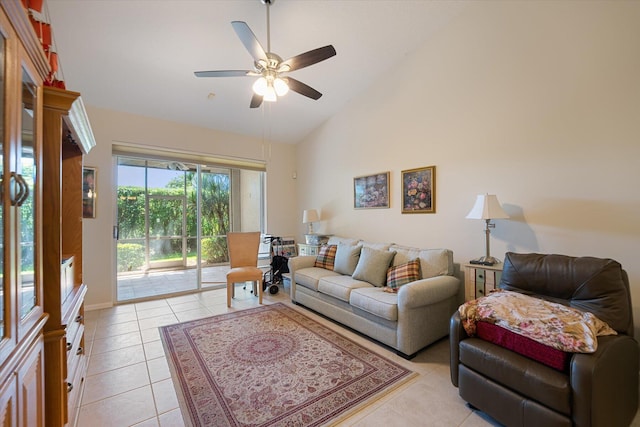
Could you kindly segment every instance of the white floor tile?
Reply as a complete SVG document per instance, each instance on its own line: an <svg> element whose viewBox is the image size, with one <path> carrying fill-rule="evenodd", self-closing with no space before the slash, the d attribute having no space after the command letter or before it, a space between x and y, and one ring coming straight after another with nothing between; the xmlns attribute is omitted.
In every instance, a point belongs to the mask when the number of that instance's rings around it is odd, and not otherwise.
<svg viewBox="0 0 640 427"><path fill-rule="evenodd" d="M258 298L239 285L231 308L226 308L226 288L196 294L125 305L87 313L88 333L85 338L94 346L89 359L88 371L78 427L110 426L165 427L180 427L184 425L158 330L160 326L258 306ZM411 425L481 427L499 425L482 413L474 411L459 397L457 389L451 385L449 374L449 344L446 338L434 344L409 361L398 356L392 351L344 328L339 331L347 337L375 351L416 372L419 376L341 422L339 426L390 427ZM327 326L337 328L336 324L301 307L292 305L286 292L281 289L277 295L264 294L264 304L282 302ZM640 427L640 416L637 416L631 427Z"/></svg>
<svg viewBox="0 0 640 427"><path fill-rule="evenodd" d="M78 422L78 427L117 427L130 426L152 418L157 415L151 386L145 386L138 389L127 392L105 399L96 402L81 406Z"/></svg>

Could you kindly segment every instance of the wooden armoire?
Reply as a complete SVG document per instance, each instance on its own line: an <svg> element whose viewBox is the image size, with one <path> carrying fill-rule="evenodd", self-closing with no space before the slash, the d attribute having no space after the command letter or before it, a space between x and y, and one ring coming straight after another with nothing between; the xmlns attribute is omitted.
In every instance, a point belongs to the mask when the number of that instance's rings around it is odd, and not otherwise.
<svg viewBox="0 0 640 427"><path fill-rule="evenodd" d="M75 425L87 363L84 336L84 299L87 288L83 281L82 266L83 238L83 156L96 144L79 93L50 87L44 87L43 136L43 231L44 249L43 260L44 310L50 315L45 327L45 385L47 426Z"/></svg>
<svg viewBox="0 0 640 427"><path fill-rule="evenodd" d="M0 317L0 423L4 426L41 426L45 425L44 366L45 362L43 331L47 316L44 310L43 278L42 199L42 127L43 83L49 71L49 65L22 4L18 1L0 0L0 153L2 157L0 164L1 188L0 224L1 236L0 274L2 278Z"/></svg>
<svg viewBox="0 0 640 427"><path fill-rule="evenodd" d="M82 277L83 157L96 144L79 93L43 86L49 72L49 63L29 19L27 11L20 0L0 0L0 257L1 295L0 316L0 426L73 426L76 420L86 367L84 339L84 299L87 289Z"/></svg>

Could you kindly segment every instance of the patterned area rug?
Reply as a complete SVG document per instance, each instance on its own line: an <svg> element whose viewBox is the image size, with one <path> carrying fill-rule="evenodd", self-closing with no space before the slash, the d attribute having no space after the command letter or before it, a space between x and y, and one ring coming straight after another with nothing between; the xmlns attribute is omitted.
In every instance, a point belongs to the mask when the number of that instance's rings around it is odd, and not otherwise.
<svg viewBox="0 0 640 427"><path fill-rule="evenodd" d="M415 374L392 361L370 351L282 303L278 303L188 322L161 327L160 333L186 426L317 426L333 424L360 407L382 396L383 392L403 383Z"/></svg>

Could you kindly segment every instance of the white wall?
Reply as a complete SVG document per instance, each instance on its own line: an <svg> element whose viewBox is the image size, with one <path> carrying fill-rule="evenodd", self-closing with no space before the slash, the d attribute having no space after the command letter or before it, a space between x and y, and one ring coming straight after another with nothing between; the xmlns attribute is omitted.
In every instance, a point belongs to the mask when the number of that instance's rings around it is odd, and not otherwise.
<svg viewBox="0 0 640 427"><path fill-rule="evenodd" d="M630 275L636 325L640 324L640 179L640 2L468 2L466 11L364 94L297 146L299 208L320 208L323 221L313 226L321 232L423 247L448 247L459 264L484 254L483 221L465 219L478 193L495 193L512 219L498 221L492 236L492 255L502 258L506 251L554 253L608 257L618 260ZM436 164L436 214L400 214L400 171ZM391 209L353 210L353 177L391 170ZM298 224L298 237L304 233L304 225Z"/></svg>
<svg viewBox="0 0 640 427"><path fill-rule="evenodd" d="M97 195L97 218L83 221L84 247L83 281L88 287L86 302L88 308L110 307L115 301L115 241L112 237L112 228L114 224L115 203L114 196L116 186L112 163L112 143L123 142L181 150L189 152L267 161L267 196L268 200L267 223L267 232L277 235L292 235L296 233L295 196L295 182L292 178L295 158L295 147L291 145L265 142L261 140L159 120L96 108L88 106L87 110L97 145L85 158L85 165L98 167Z"/></svg>

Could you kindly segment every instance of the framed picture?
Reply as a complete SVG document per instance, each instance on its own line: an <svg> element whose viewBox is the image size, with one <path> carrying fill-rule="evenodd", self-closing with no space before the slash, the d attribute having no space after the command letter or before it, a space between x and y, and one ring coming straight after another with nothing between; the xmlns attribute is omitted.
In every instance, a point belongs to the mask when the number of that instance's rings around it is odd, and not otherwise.
<svg viewBox="0 0 640 427"><path fill-rule="evenodd" d="M96 218L96 205L97 195L96 191L97 171L95 167L83 167L82 186L83 217L84 218Z"/></svg>
<svg viewBox="0 0 640 427"><path fill-rule="evenodd" d="M402 171L402 213L435 213L436 182L435 171L435 166L420 168Z"/></svg>
<svg viewBox="0 0 640 427"><path fill-rule="evenodd" d="M366 176L362 176L354 178L354 209L383 208L390 208L389 202L390 198L389 191L390 171Z"/></svg>

